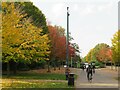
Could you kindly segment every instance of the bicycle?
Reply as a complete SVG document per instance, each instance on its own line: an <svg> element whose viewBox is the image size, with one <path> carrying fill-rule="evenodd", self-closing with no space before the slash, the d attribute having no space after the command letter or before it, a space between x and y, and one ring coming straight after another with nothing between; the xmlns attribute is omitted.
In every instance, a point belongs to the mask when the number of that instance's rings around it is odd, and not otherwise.
<svg viewBox="0 0 120 90"><path fill-rule="evenodd" d="M92 83L92 76L93 75L89 74L89 82Z"/></svg>
<svg viewBox="0 0 120 90"><path fill-rule="evenodd" d="M92 83L92 74L89 74L88 77L88 82Z"/></svg>

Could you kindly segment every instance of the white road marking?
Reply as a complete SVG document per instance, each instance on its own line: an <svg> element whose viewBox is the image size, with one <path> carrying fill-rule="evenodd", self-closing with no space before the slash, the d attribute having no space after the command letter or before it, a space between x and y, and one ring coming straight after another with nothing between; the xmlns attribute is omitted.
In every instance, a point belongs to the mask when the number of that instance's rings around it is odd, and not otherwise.
<svg viewBox="0 0 120 90"><path fill-rule="evenodd" d="M78 85L89 86L113 86L118 87L118 84L114 84L110 83L112 84L108 83L81 83Z"/></svg>

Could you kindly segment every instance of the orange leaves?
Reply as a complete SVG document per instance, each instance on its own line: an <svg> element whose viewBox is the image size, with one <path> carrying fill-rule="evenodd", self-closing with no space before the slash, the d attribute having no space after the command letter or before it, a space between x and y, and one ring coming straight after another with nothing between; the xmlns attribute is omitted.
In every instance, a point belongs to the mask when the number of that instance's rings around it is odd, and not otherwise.
<svg viewBox="0 0 120 90"><path fill-rule="evenodd" d="M58 39L58 40L56 44L56 50L57 54L56 52L57 56L57 57L61 58L61 57L65 59L66 53L66 40L65 36L60 36Z"/></svg>
<svg viewBox="0 0 120 90"><path fill-rule="evenodd" d="M69 46L69 55L70 57L74 57L75 53L75 48L71 46Z"/></svg>
<svg viewBox="0 0 120 90"><path fill-rule="evenodd" d="M55 26L51 26L49 25L48 27L49 31L49 35L51 42L51 56L58 57L64 59L65 59L66 51L66 37L60 34L61 29L60 29ZM63 33L64 33L64 32L63 31Z"/></svg>
<svg viewBox="0 0 120 90"><path fill-rule="evenodd" d="M107 47L103 47L103 49L102 47L100 51L99 51L97 56L99 61L104 61L102 62L110 60L111 62L112 58L112 53L111 49Z"/></svg>
<svg viewBox="0 0 120 90"><path fill-rule="evenodd" d="M48 28L49 30L49 34L51 41L51 56L57 57L61 59L65 59L66 57L66 36L64 34L64 29L58 26L50 26L49 24ZM69 57L73 57L75 54L75 49L73 45L72 47L69 43Z"/></svg>

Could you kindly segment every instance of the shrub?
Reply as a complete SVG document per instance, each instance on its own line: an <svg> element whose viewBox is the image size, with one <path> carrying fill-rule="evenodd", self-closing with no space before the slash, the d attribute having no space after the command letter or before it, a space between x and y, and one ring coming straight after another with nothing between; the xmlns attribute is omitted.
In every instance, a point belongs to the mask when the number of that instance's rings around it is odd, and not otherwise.
<svg viewBox="0 0 120 90"><path fill-rule="evenodd" d="M102 62L96 61L95 64L95 66L98 66L100 68L105 68L105 64Z"/></svg>
<svg viewBox="0 0 120 90"><path fill-rule="evenodd" d="M40 60L38 64L40 68L43 68L44 70L46 63L46 61L44 60Z"/></svg>

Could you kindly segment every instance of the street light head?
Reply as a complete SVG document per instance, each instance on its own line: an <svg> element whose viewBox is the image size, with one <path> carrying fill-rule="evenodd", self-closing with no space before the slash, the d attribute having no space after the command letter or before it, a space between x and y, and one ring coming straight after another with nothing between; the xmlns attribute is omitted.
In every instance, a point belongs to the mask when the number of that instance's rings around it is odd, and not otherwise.
<svg viewBox="0 0 120 90"><path fill-rule="evenodd" d="M67 7L67 15L69 16L70 15L69 12L69 7Z"/></svg>
<svg viewBox="0 0 120 90"><path fill-rule="evenodd" d="M67 11L69 8L70 7L67 7Z"/></svg>

